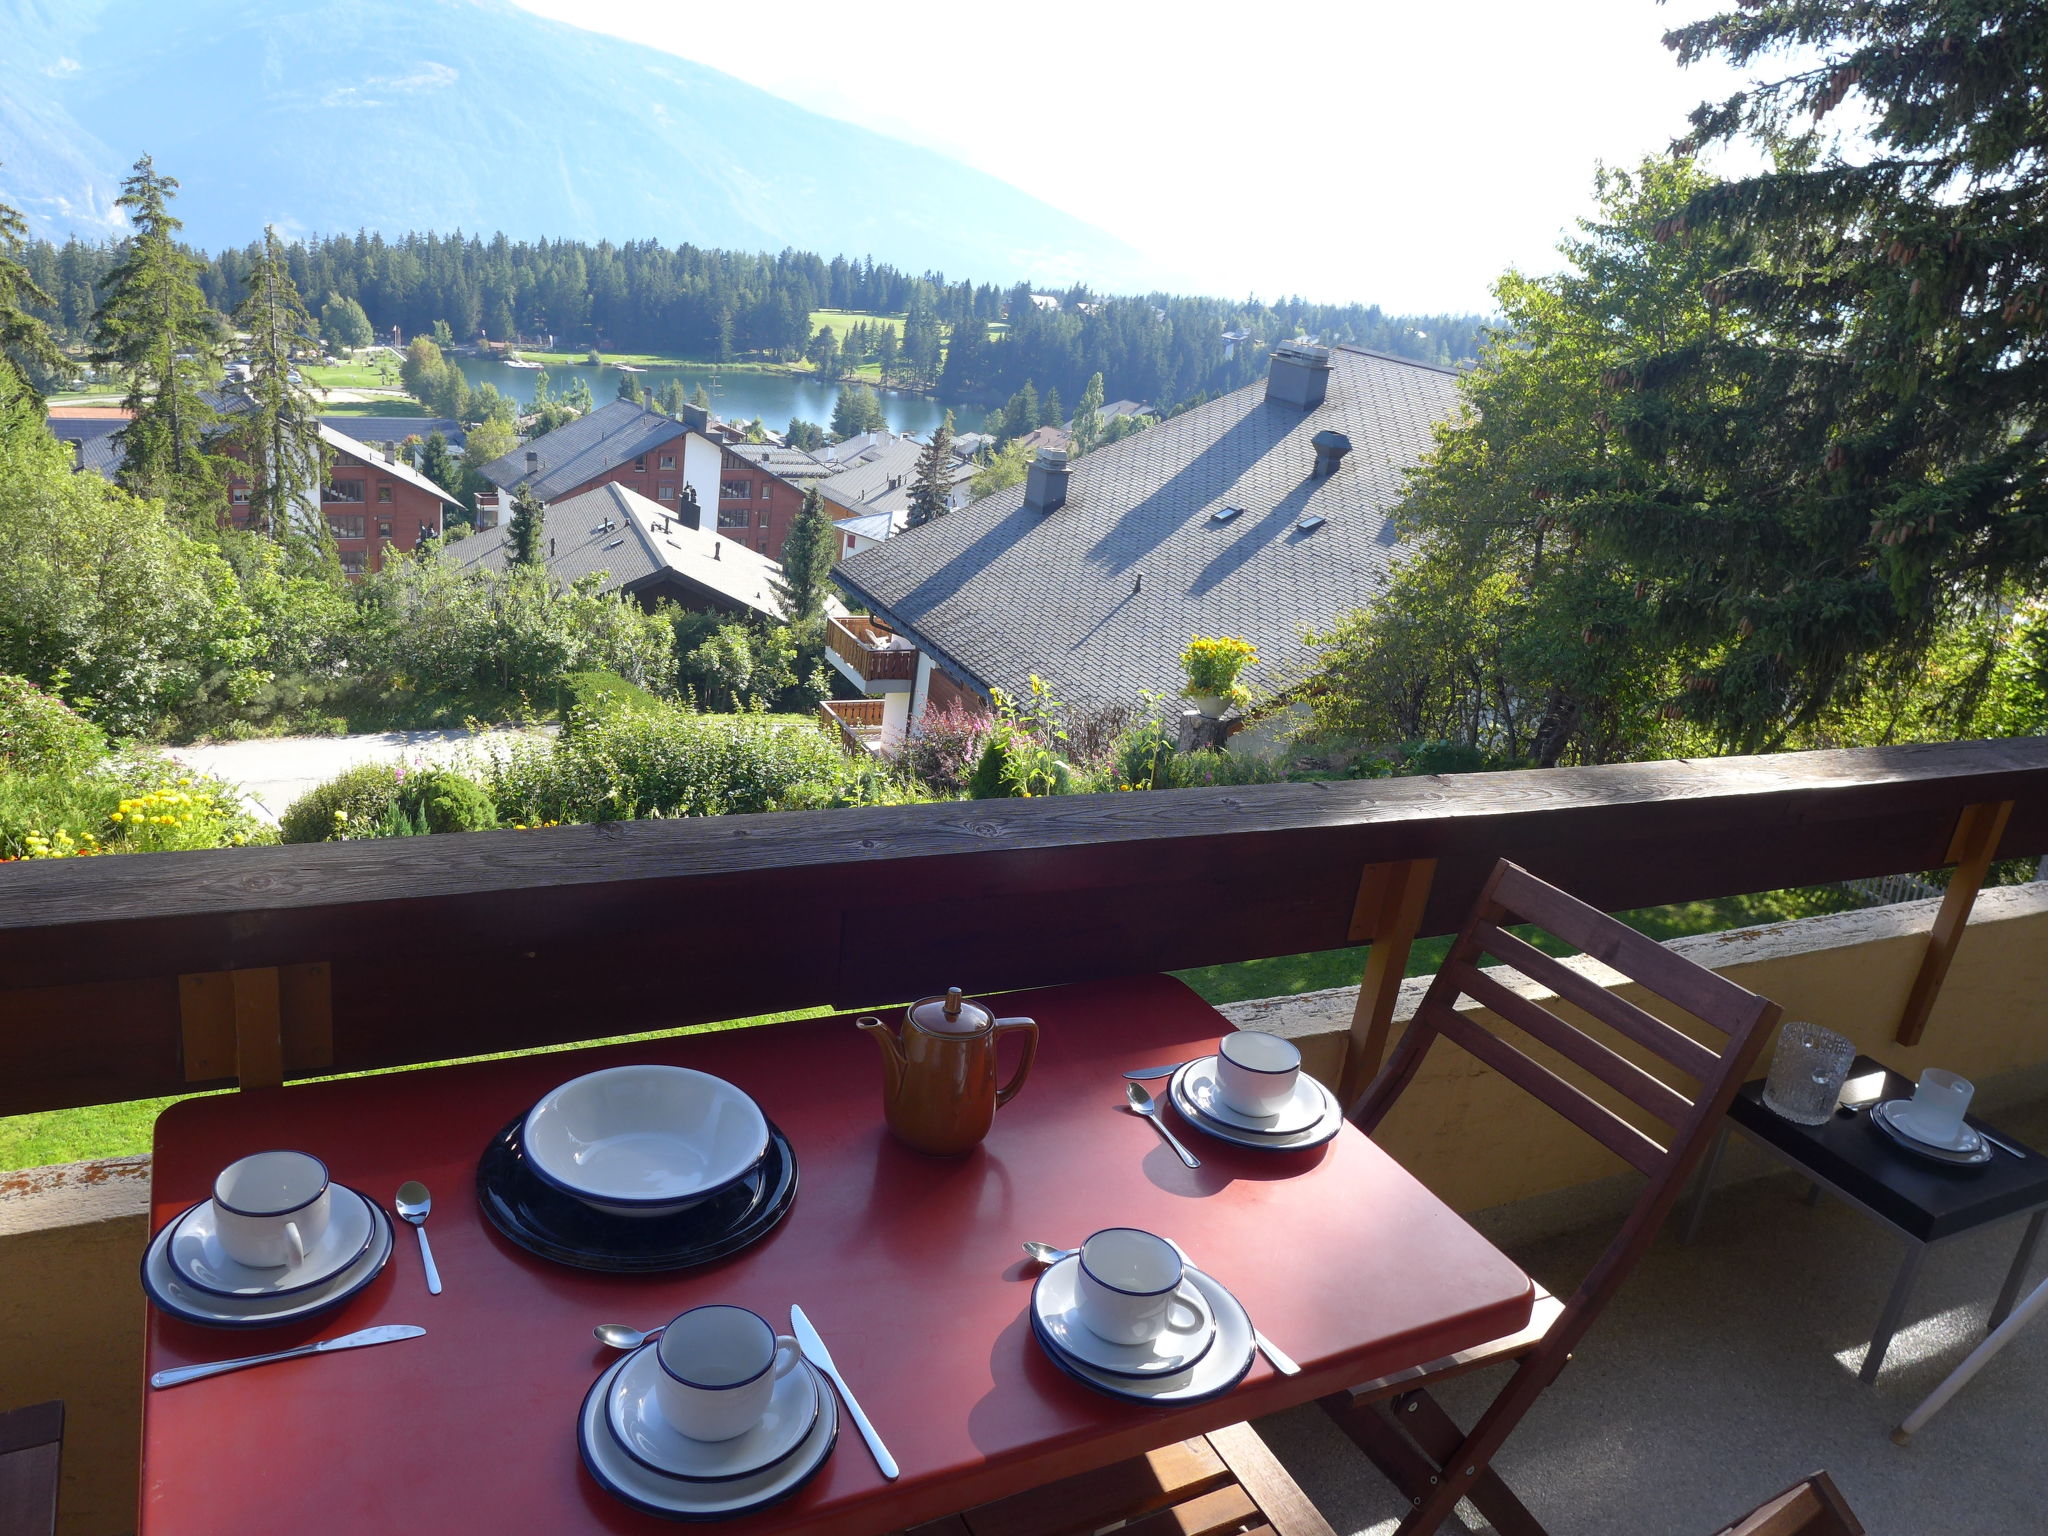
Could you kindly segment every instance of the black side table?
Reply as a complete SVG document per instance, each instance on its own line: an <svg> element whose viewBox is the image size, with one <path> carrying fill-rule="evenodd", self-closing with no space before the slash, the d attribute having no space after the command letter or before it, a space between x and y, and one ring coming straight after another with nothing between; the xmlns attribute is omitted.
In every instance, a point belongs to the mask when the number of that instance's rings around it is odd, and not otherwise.
<svg viewBox="0 0 2048 1536"><path fill-rule="evenodd" d="M1810 1180L1899 1233L1907 1242L1905 1257L1877 1323L1859 1376L1866 1384L1874 1381L1900 1321L1927 1248L2007 1218L2029 1215L2016 1255L1988 1320L1987 1331L1998 1327L2015 1305L2048 1213L2048 1158L1971 1116L1969 1123L2026 1154L2019 1157L1994 1145L1992 1162L1976 1167L1948 1167L1916 1156L1893 1143L1862 1111L1839 1110L1826 1124L1810 1127L1788 1121L1762 1105L1762 1078L1741 1088L1702 1166L1695 1197L1679 1242L1690 1245L1698 1230L1729 1133L1735 1130L1804 1173ZM1851 1079L1882 1070L1885 1076L1884 1100L1911 1097L1913 1081L1860 1054L1851 1071Z"/></svg>

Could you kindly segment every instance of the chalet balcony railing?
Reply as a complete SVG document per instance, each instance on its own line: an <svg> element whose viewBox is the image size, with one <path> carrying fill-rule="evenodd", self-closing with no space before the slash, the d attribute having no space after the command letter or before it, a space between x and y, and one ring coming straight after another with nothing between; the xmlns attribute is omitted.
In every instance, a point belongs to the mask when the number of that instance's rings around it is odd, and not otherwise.
<svg viewBox="0 0 2048 1536"><path fill-rule="evenodd" d="M1607 911L1933 868L1955 860L1971 829L1995 826L1989 850L2008 857L2048 851L2048 737L1588 768L621 822L550 829L12 864L0 870L0 1115L166 1095L245 1081L266 1051L285 1078L442 1060L826 1004L859 1008L917 996L947 982L990 991L1338 948L1387 937L1397 914L1409 933L1454 931L1495 859L1509 857Z"/></svg>
<svg viewBox="0 0 2048 1536"><path fill-rule="evenodd" d="M819 716L823 722L837 731L842 744L848 751L857 755L872 753L880 747L884 722L885 700L879 699L829 700L819 703Z"/></svg>
<svg viewBox="0 0 2048 1536"><path fill-rule="evenodd" d="M832 617L828 622L828 645L864 682L909 681L916 677L917 651L906 640L882 628L865 616Z"/></svg>

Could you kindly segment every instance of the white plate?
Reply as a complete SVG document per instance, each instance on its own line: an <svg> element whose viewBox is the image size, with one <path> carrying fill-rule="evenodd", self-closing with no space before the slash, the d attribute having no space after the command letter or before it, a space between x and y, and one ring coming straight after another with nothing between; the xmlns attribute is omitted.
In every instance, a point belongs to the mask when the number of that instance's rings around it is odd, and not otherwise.
<svg viewBox="0 0 2048 1536"><path fill-rule="evenodd" d="M640 1464L624 1451L606 1426L606 1407L612 1383L627 1363L621 1360L601 1375L584 1397L578 1417L578 1442L584 1465L600 1485L626 1503L644 1511L673 1518L706 1519L741 1515L772 1505L796 1492L831 1454L838 1428L838 1407L833 1391L819 1382L820 1412L795 1452L762 1473L728 1482L690 1482L662 1475Z"/></svg>
<svg viewBox="0 0 2048 1536"><path fill-rule="evenodd" d="M1893 1144L1926 1161L1946 1166L1981 1167L1993 1161L1994 1155L1989 1143L1978 1137L1971 1151L1950 1150L1915 1137L1899 1127L1889 1112L1890 1104L1872 1105L1868 1115L1873 1126L1891 1140Z"/></svg>
<svg viewBox="0 0 2048 1536"><path fill-rule="evenodd" d="M1156 1404L1186 1404L1219 1396L1233 1389L1248 1372L1256 1352L1251 1319L1236 1298L1216 1280L1190 1265L1184 1275L1199 1289L1216 1321L1216 1344L1192 1367L1170 1376L1142 1379L1123 1378L1096 1369L1070 1357L1050 1342L1033 1312L1032 1329L1042 1348L1062 1371L1098 1391L1128 1401Z"/></svg>
<svg viewBox="0 0 2048 1536"><path fill-rule="evenodd" d="M1104 1339L1085 1326L1078 1304L1079 1257L1071 1256L1048 1267L1034 1284L1032 1302L1035 1320L1045 1340L1078 1362L1115 1377L1144 1379L1175 1374L1193 1367L1208 1353L1218 1337L1218 1326L1202 1290L1186 1278L1175 1295L1201 1315L1198 1324L1185 1330L1168 1329L1152 1342L1125 1346Z"/></svg>
<svg viewBox="0 0 2048 1536"><path fill-rule="evenodd" d="M1298 1076L1292 1095L1271 1116L1249 1116L1225 1103L1222 1095L1216 1057L1211 1056L1189 1063L1183 1081L1184 1093L1206 1118L1231 1128L1257 1134L1282 1136L1297 1135L1318 1125L1335 1101L1319 1081L1304 1071Z"/></svg>
<svg viewBox="0 0 2048 1536"><path fill-rule="evenodd" d="M1190 1068L1184 1066L1169 1082L1169 1097L1182 1118L1193 1128L1232 1144L1272 1152L1289 1152L1317 1148L1335 1137L1344 1124L1344 1116L1333 1096L1328 1099L1324 1115L1306 1130L1286 1136L1247 1131L1220 1122L1204 1114L1184 1089L1184 1080Z"/></svg>
<svg viewBox="0 0 2048 1536"><path fill-rule="evenodd" d="M327 1227L300 1264L270 1268L246 1267L225 1254L218 1241L213 1202L201 1201L174 1222L168 1256L178 1279L190 1289L221 1297L273 1298L302 1292L333 1278L364 1256L377 1230L368 1200L352 1188L337 1184L332 1187Z"/></svg>
<svg viewBox="0 0 2048 1536"><path fill-rule="evenodd" d="M1918 1124L1912 1099L1899 1099L1884 1102L1881 1106L1891 1127L1913 1140L1933 1149L1959 1155L1973 1155L1985 1145L1979 1133L1966 1124L1961 1124L1953 1138L1943 1140L1924 1133Z"/></svg>
<svg viewBox="0 0 2048 1536"><path fill-rule="evenodd" d="M142 1284L151 1301L166 1313L206 1326L251 1328L271 1326L311 1316L348 1299L370 1283L380 1273L392 1255L394 1240L390 1218L372 1202L369 1206L376 1231L364 1256L329 1280L306 1290L283 1296L251 1298L211 1296L180 1281L169 1260L170 1241L178 1223L168 1223L152 1242L141 1265Z"/></svg>
<svg viewBox="0 0 2048 1536"><path fill-rule="evenodd" d="M747 1176L766 1154L769 1132L765 1117L750 1096L721 1078L688 1069L656 1065L632 1065L592 1072L550 1090L527 1114L520 1137L528 1165L539 1179L611 1215L665 1216L704 1199Z"/></svg>
<svg viewBox="0 0 2048 1536"><path fill-rule="evenodd" d="M709 1442L685 1437L662 1417L654 1383L661 1370L651 1342L634 1350L614 1377L606 1405L608 1429L627 1454L651 1470L685 1481L726 1482L763 1473L800 1448L820 1413L820 1382L806 1362L800 1362L777 1381L768 1408L759 1424L731 1440Z"/></svg>

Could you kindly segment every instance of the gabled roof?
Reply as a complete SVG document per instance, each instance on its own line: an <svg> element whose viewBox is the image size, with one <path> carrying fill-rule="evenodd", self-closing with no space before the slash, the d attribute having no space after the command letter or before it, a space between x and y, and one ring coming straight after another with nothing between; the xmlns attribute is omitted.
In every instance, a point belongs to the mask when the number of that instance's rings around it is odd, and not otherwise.
<svg viewBox="0 0 2048 1536"><path fill-rule="evenodd" d="M841 507L896 511L907 506L920 463L929 446L910 435L869 434L865 445L822 482L823 492ZM948 477L954 486L970 478L978 471L974 464L948 456ZM837 447L846 448L856 441L851 439Z"/></svg>
<svg viewBox="0 0 2048 1536"><path fill-rule="evenodd" d="M768 617L781 617L770 580L781 572L778 562L716 532L685 527L670 510L626 487L607 482L584 493L548 504L543 512L542 547L555 549L545 562L551 573L566 582L601 573L605 578L601 590L635 592L672 576ZM466 567L505 569L511 554L509 521L443 547L443 557Z"/></svg>
<svg viewBox="0 0 2048 1536"><path fill-rule="evenodd" d="M438 430L452 449L460 450L466 443L466 431L459 422L446 418L363 416L337 413L321 415L322 423L363 442L402 442L409 437L417 436L423 440Z"/></svg>
<svg viewBox="0 0 2048 1536"><path fill-rule="evenodd" d="M323 420L319 429L322 440L331 449L360 459L382 474L390 475L427 492L447 505L462 506L460 498L444 489L413 468L402 459L386 459L381 450L329 427Z"/></svg>
<svg viewBox="0 0 2048 1536"><path fill-rule="evenodd" d="M832 468L803 450L770 444L741 444L726 445L728 451L773 473L786 481L819 480L832 473Z"/></svg>
<svg viewBox="0 0 2048 1536"><path fill-rule="evenodd" d="M47 414L46 425L52 436L74 445L79 467L99 474L110 482L114 479L120 467L122 456L121 445L114 439L131 417L125 410L52 407Z"/></svg>
<svg viewBox="0 0 2048 1536"><path fill-rule="evenodd" d="M506 492L527 485L546 503L688 431L684 423L635 403L617 399L482 466L481 475ZM537 469L529 471L527 454L537 455Z"/></svg>
<svg viewBox="0 0 2048 1536"><path fill-rule="evenodd" d="M1456 374L1422 364L1341 348L1334 351L1326 401L1310 412L1266 400L1263 380L1074 461L1065 505L1048 515L1024 507L1027 486L1011 487L848 557L834 572L842 587L921 643L964 683L1024 695L1035 672L1067 703L1135 701L1143 690L1173 698L1183 682L1178 657L1194 634L1241 636L1257 646L1262 660L1249 682L1273 689L1299 681L1315 658L1302 631L1322 628L1380 592L1400 543L1390 515L1404 488L1404 473L1431 447L1434 425L1457 410ZM1347 435L1354 448L1332 476L1312 480L1313 436L1328 429ZM1326 520L1310 532L1297 526L1310 513ZM1244 509L1221 523L1210 514L1229 506Z"/></svg>
<svg viewBox="0 0 2048 1536"><path fill-rule="evenodd" d="M907 526L907 508L870 512L835 520L834 527L842 533L854 537L877 541L891 537Z"/></svg>

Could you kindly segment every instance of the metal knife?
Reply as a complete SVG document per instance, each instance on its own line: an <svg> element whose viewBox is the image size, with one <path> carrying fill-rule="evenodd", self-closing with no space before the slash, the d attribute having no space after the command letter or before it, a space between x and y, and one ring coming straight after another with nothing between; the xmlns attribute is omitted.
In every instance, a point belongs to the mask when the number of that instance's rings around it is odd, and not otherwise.
<svg viewBox="0 0 2048 1536"><path fill-rule="evenodd" d="M893 1480L899 1476L898 1465L866 1415L838 1369L821 1337L798 1305L791 1305L792 1329L806 1358L833 1382L885 1478Z"/></svg>
<svg viewBox="0 0 2048 1536"><path fill-rule="evenodd" d="M152 1374L150 1381L152 1388L164 1388L249 1367L297 1357L377 1345L422 1336L426 1331L423 1327L408 1325L383 1325L340 1337L286 1350L217 1362L166 1369Z"/></svg>
<svg viewBox="0 0 2048 1536"><path fill-rule="evenodd" d="M1190 1063L1186 1062L1176 1062L1159 1066L1135 1070L1127 1071L1122 1075L1127 1079L1137 1081L1168 1077Z"/></svg>

